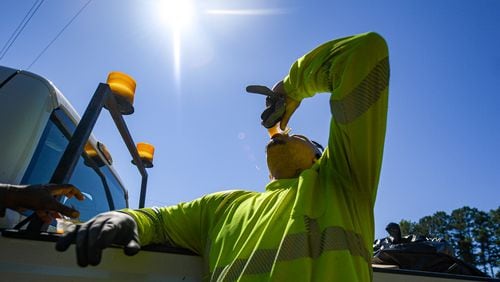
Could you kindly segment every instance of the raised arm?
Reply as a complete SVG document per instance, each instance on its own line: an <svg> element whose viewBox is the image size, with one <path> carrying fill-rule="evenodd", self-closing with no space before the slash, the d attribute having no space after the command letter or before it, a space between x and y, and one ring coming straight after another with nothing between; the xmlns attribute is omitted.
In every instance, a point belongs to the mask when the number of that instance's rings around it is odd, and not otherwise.
<svg viewBox="0 0 500 282"><path fill-rule="evenodd" d="M305 98L311 97L318 93L326 92L331 93L330 104L332 116L328 146L321 160L323 168L332 170L336 176L351 182L354 190L368 196L373 201L375 197L380 173L386 124L389 73L388 50L384 39L376 33L365 33L328 42L318 47L295 62L292 66L289 73L283 80L283 84L276 89L284 92L288 100L287 109L280 127L285 128L286 124L300 102Z"/></svg>

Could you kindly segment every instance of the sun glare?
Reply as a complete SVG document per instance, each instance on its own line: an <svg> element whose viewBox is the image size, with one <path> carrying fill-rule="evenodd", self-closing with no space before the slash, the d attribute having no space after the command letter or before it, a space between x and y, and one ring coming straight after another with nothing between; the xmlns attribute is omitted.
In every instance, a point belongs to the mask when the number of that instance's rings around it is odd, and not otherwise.
<svg viewBox="0 0 500 282"><path fill-rule="evenodd" d="M156 8L161 22L167 29L170 29L172 38L173 48L173 65L177 91L177 92L181 91L179 90L181 79L181 61L182 51L181 53L182 45L182 36L186 33L193 21L195 12L192 0L159 0Z"/></svg>
<svg viewBox="0 0 500 282"><path fill-rule="evenodd" d="M205 11L206 14L219 15L226 15L247 16L257 16L274 15L285 14L289 13L289 10L285 9L210 9Z"/></svg>
<svg viewBox="0 0 500 282"><path fill-rule="evenodd" d="M181 80L181 72L183 49L183 43L186 44L185 40L195 37L198 38L201 36L192 36L197 30L195 23L197 19L195 17L200 15L196 9L194 0L157 0L154 4L154 9L161 27L162 31L170 31L170 37L172 45L172 64L177 92L180 93ZM261 16L283 14L290 12L284 9L209 9L201 12L206 15L225 16Z"/></svg>

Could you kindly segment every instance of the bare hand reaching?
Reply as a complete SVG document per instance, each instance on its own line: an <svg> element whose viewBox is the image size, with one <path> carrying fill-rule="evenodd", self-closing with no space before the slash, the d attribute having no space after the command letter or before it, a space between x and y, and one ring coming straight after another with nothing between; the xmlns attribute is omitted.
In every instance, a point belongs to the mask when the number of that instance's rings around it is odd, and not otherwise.
<svg viewBox="0 0 500 282"><path fill-rule="evenodd" d="M66 184L37 184L35 185L0 185L0 202L3 207L18 210L28 209L36 211L37 215L46 222L50 221L54 213L59 213L74 218L79 216L79 211L64 205L55 198L57 196L65 196L69 198L75 197L79 200L83 200L84 198L83 194L77 188L72 185ZM0 208L0 216L3 216L5 211Z"/></svg>

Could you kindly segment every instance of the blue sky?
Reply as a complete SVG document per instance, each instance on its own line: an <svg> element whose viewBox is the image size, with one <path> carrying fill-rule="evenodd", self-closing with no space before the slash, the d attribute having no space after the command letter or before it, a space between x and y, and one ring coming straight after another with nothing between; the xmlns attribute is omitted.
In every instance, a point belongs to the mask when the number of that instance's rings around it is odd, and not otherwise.
<svg viewBox="0 0 500 282"><path fill-rule="evenodd" d="M280 0L202 1L182 1L191 4L191 17L180 27L174 19L183 14L156 1L93 0L45 0L0 62L1 65L32 71L49 79L59 88L81 115L98 83L105 82L108 71L120 70L136 78L135 114L125 117L136 142L146 141L156 145L155 167L149 170L149 185L146 205L169 205L193 199L207 193L235 188L262 191L268 180L264 149L268 136L259 119L264 103L263 97L246 94L244 90L247 84L272 85L284 76L295 59L322 43L335 38L375 30L387 39L390 51L391 73L388 124L384 159L376 207L376 237L385 236L384 226L389 222L404 219L415 220L441 210L448 212L465 205L487 211L500 205L500 83L500 2L496 0L462 1L451 0L311 1ZM94 135L109 148L122 179L129 190L131 207L138 206L140 179L107 113L103 113ZM291 122L292 131L326 144L330 114L327 95L323 94L304 101ZM3 0L0 12L0 46L4 45L36 0ZM86 7L64 31L53 40L87 2Z"/></svg>

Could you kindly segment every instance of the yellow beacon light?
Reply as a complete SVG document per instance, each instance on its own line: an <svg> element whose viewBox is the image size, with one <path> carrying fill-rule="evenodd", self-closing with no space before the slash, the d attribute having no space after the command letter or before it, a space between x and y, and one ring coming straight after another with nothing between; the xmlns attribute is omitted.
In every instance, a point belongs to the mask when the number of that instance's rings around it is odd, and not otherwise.
<svg viewBox="0 0 500 282"><path fill-rule="evenodd" d="M130 76L122 72L115 71L108 74L107 83L111 89L117 99L118 104L123 115L124 114L129 114L133 113L133 104L136 87L136 81Z"/></svg>
<svg viewBox="0 0 500 282"><path fill-rule="evenodd" d="M96 157L97 157L97 152L90 143L87 143L84 148L84 150L88 157L92 159Z"/></svg>
<svg viewBox="0 0 500 282"><path fill-rule="evenodd" d="M143 162L144 166L148 168L153 166L154 150L155 150L154 146L148 143L142 142L138 143L137 144L137 149L139 156Z"/></svg>
<svg viewBox="0 0 500 282"><path fill-rule="evenodd" d="M103 143L98 142L96 143L97 147L97 151L90 142L87 142L84 148L84 151L88 158L94 162L89 162L86 160L83 162L88 166L93 166L98 165L96 166L101 167L105 164L104 162L98 154L98 150L100 152L109 165L111 165L113 161L111 155Z"/></svg>

